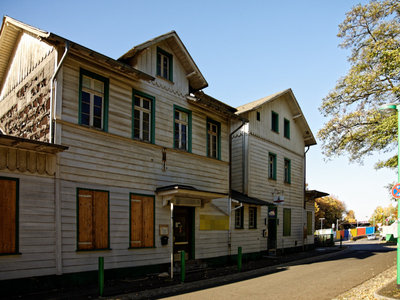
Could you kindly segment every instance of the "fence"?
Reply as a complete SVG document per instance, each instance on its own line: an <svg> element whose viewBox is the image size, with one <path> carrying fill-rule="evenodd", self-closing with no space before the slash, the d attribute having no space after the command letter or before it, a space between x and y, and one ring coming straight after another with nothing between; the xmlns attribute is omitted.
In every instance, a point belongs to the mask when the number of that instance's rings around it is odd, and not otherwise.
<svg viewBox="0 0 400 300"><path fill-rule="evenodd" d="M336 232L336 239L340 239L341 238L344 240L348 240L355 237L364 236L375 233L375 227L357 227L357 228L342 230Z"/></svg>

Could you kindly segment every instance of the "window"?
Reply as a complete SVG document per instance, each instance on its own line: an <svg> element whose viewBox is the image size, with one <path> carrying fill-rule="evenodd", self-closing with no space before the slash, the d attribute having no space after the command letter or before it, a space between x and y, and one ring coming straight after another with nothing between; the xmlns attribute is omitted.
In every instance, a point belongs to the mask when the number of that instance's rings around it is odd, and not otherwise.
<svg viewBox="0 0 400 300"><path fill-rule="evenodd" d="M106 191L78 189L78 212L77 210L78 218L78 250L86 250L109 249L109 193Z"/></svg>
<svg viewBox="0 0 400 300"><path fill-rule="evenodd" d="M236 206L235 215L235 229L243 229L244 209L244 208L245 207L241 206L242 207Z"/></svg>
<svg viewBox="0 0 400 300"><path fill-rule="evenodd" d="M291 209L285 208L283 210L283 236L290 236L291 234Z"/></svg>
<svg viewBox="0 0 400 300"><path fill-rule="evenodd" d="M157 75L161 77L170 81L173 81L173 58L171 54L157 47Z"/></svg>
<svg viewBox="0 0 400 300"><path fill-rule="evenodd" d="M154 197L152 196L130 194L130 248L154 247Z"/></svg>
<svg viewBox="0 0 400 300"><path fill-rule="evenodd" d="M79 95L80 99L79 112L79 124L88 126L107 131L108 127L107 121L108 115L108 87L109 83L108 79L88 71L81 69L80 74L80 88Z"/></svg>
<svg viewBox="0 0 400 300"><path fill-rule="evenodd" d="M188 110L174 105L174 148L183 150L191 152L191 112Z"/></svg>
<svg viewBox="0 0 400 300"><path fill-rule="evenodd" d="M257 121L260 121L260 112L257 111L256 113L256 117Z"/></svg>
<svg viewBox="0 0 400 300"><path fill-rule="evenodd" d="M207 156L213 158L220 159L221 152L220 145L220 123L207 118Z"/></svg>
<svg viewBox="0 0 400 300"><path fill-rule="evenodd" d="M279 133L279 115L275 112L272 111L271 118L271 130L277 133Z"/></svg>
<svg viewBox="0 0 400 300"><path fill-rule="evenodd" d="M284 137L288 139L290 139L290 121L286 119L284 119Z"/></svg>
<svg viewBox="0 0 400 300"><path fill-rule="evenodd" d="M256 229L257 227L257 208L255 207L249 207L249 229Z"/></svg>
<svg viewBox="0 0 400 300"><path fill-rule="evenodd" d="M133 134L133 138L148 142L154 143L154 138L155 134L154 130L155 128L155 113L154 115L155 107L155 98L139 91L133 90L133 128L132 130Z"/></svg>
<svg viewBox="0 0 400 300"><path fill-rule="evenodd" d="M268 163L268 178L271 179L276 180L276 154L270 153L269 152Z"/></svg>
<svg viewBox="0 0 400 300"><path fill-rule="evenodd" d="M291 182L291 160L290 160L286 158L284 160L284 182L290 184Z"/></svg>
<svg viewBox="0 0 400 300"><path fill-rule="evenodd" d="M311 235L313 234L312 223L312 213L313 212L309 211L307 213L307 235Z"/></svg>
<svg viewBox="0 0 400 300"><path fill-rule="evenodd" d="M14 254L18 253L18 203L19 181L18 179L0 177L0 255L7 254Z"/></svg>

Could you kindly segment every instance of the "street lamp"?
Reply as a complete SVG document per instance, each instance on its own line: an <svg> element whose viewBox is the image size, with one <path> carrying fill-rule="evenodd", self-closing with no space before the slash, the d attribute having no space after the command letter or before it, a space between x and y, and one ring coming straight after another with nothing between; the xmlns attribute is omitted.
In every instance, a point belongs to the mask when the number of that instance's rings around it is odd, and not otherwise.
<svg viewBox="0 0 400 300"><path fill-rule="evenodd" d="M323 220L326 218L319 218L319 219L321 222L321 231L322 229Z"/></svg>
<svg viewBox="0 0 400 300"><path fill-rule="evenodd" d="M400 105L398 104L387 104L382 106L378 109L383 110L393 110L397 112L398 120L398 124L397 129L398 127L398 178L397 183L400 183L400 115L399 111L400 109ZM399 290L400 286L400 228L399 224L400 216L400 200L398 200L398 214L396 223L397 223L398 238L397 239L397 287Z"/></svg>

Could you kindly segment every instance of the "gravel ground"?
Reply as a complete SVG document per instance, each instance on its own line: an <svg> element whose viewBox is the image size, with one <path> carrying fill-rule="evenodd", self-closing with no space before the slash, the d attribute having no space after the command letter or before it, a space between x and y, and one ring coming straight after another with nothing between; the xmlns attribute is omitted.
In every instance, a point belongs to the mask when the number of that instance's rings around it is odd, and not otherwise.
<svg viewBox="0 0 400 300"><path fill-rule="evenodd" d="M392 281L396 278L397 271L397 267L393 266L385 271L367 281L360 285L355 287L333 299L334 300L341 300L366 299L364 300L371 299L376 299L373 294L382 287L386 285Z"/></svg>

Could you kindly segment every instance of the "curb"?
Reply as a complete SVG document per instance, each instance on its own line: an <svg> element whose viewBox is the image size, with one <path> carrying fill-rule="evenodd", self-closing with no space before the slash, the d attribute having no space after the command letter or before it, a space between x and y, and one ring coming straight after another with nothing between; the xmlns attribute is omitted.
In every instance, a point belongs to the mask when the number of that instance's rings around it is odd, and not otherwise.
<svg viewBox="0 0 400 300"><path fill-rule="evenodd" d="M395 300L399 298L394 298L381 295L379 293L389 285L396 281L398 279L395 279L391 281L384 286L380 288L374 293L374 297L377 299L386 300L390 300L394 299Z"/></svg>
<svg viewBox="0 0 400 300"><path fill-rule="evenodd" d="M176 295L213 287L248 279L272 273L277 270L299 264L305 264L322 260L335 256L348 251L349 248L343 246L343 249L333 252L312 257L296 260L289 262L263 268L222 276L196 281L187 283L183 283L176 285L138 292L123 294L116 296L101 298L102 299L127 300L134 299L151 299Z"/></svg>

